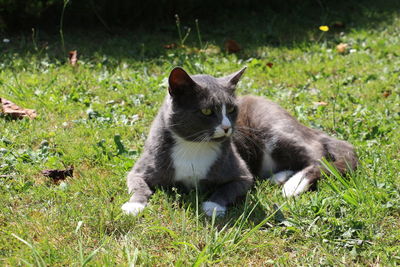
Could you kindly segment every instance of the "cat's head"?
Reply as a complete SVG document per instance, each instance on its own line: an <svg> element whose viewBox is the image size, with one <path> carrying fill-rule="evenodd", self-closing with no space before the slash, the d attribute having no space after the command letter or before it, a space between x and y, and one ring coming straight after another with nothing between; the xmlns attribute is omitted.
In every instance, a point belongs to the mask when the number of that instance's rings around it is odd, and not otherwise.
<svg viewBox="0 0 400 267"><path fill-rule="evenodd" d="M181 68L178 67L173 69L169 77L169 92L171 99L171 103L170 126L174 133L183 138L189 141L200 142L208 142L212 141L219 142L226 140L232 135L234 128L238 112L237 102L235 95L235 88L242 75L246 68L225 77L217 78L207 75L196 75L190 76Z"/></svg>

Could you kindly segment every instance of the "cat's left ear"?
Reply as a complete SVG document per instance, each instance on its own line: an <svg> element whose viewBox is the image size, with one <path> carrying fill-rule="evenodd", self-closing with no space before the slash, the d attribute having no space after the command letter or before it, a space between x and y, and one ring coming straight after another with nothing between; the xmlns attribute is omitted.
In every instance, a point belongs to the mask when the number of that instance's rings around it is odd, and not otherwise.
<svg viewBox="0 0 400 267"><path fill-rule="evenodd" d="M237 84L245 71L247 67L245 67L240 70L227 76L220 78L221 82L229 89L233 91L235 90Z"/></svg>

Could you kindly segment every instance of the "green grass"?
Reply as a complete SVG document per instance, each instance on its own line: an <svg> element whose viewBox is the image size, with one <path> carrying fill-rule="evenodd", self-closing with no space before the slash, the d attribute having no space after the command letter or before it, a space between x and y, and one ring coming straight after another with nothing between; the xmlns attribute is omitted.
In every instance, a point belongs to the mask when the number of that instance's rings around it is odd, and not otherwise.
<svg viewBox="0 0 400 267"><path fill-rule="evenodd" d="M351 15L324 9L319 16L280 19L272 17L259 24L258 18L208 28L199 22L202 43L209 45L199 52L199 38L194 29L186 41L186 47L168 50L162 45L179 41L174 23L157 34L121 32L112 36L97 32L87 34L65 31L65 45L68 50L77 49L80 56L78 67L69 66L61 53L61 45L58 36L38 34L33 43L30 37L10 36L11 42L0 44L0 95L24 107L36 109L39 116L34 120L10 120L0 116L0 265L32 265L45 266L85 265L92 266L175 265L180 266L225 265L369 265L384 266L400 264L400 103L400 23L399 9L370 7L366 4L344 29L330 31L321 35L319 26ZM157 190L142 215L134 218L122 215L120 207L128 198L125 180L126 174L140 155L148 129L166 93L166 79L171 69L179 64L192 73L206 73L218 76L249 66L238 88L239 94L252 94L265 96L281 104L303 123L350 142L356 147L361 163L359 169L344 178L334 173L320 182L317 191L307 193L296 199L284 200L280 188L265 181L259 181L243 202L231 207L225 218L215 220L206 217L197 206L205 198L194 193L185 195L173 190ZM42 169L61 168L69 165L75 166L74 176L57 185L41 175ZM238 54L226 54L223 49L223 38L236 39L244 49ZM352 53L338 54L334 47L341 42L349 43ZM124 147L114 140L118 134ZM327 102L326 106L313 104L320 101ZM273 63L272 69L266 63Z"/></svg>

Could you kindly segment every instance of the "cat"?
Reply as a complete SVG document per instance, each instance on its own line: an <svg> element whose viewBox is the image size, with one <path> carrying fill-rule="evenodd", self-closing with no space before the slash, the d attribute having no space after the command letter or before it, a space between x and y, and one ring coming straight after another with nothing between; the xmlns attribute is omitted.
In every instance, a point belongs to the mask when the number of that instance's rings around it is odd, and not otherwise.
<svg viewBox="0 0 400 267"><path fill-rule="evenodd" d="M121 207L126 213L135 215L146 206L155 186L169 186L181 184L188 189L197 188L202 191L213 192L208 200L202 204L203 209L209 217L214 211L218 217L226 213L226 206L234 202L237 198L246 194L253 184L253 176L231 140L238 111L234 91L244 69L226 77L217 79L207 75L198 75L190 76L181 68L174 68L170 74L169 79L169 91L159 112L152 124L149 135L145 143L144 151L127 178L129 192L133 194L128 202Z"/></svg>
<svg viewBox="0 0 400 267"><path fill-rule="evenodd" d="M143 153L127 177L128 191L132 194L130 200L121 207L126 214L136 215L145 208L155 186L170 186L181 184L188 189L198 188L212 193L209 199L201 204L206 215L224 216L228 205L234 203L236 199L246 194L252 186L255 178L263 179L268 178L274 183L283 185L283 195L287 197L296 196L310 189L321 177L321 159L326 158L342 173L357 166L357 158L354 149L349 143L332 138L320 131L304 126L277 104L261 97L253 96L236 97L235 92L236 86L246 68L225 77L217 78L207 75L189 75L183 68L177 67L170 71L168 93L160 110L152 124L149 135L146 141Z"/></svg>

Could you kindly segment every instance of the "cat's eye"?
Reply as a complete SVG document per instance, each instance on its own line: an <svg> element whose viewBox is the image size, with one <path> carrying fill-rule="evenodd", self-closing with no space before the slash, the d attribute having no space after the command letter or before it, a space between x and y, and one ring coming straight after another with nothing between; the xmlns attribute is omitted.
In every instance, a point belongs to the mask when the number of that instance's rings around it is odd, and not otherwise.
<svg viewBox="0 0 400 267"><path fill-rule="evenodd" d="M201 109L202 114L207 115L205 116L210 116L213 112L211 109L205 108L207 109Z"/></svg>
<svg viewBox="0 0 400 267"><path fill-rule="evenodd" d="M233 106L231 106L227 108L227 112L229 113L233 113L235 111L235 107Z"/></svg>

